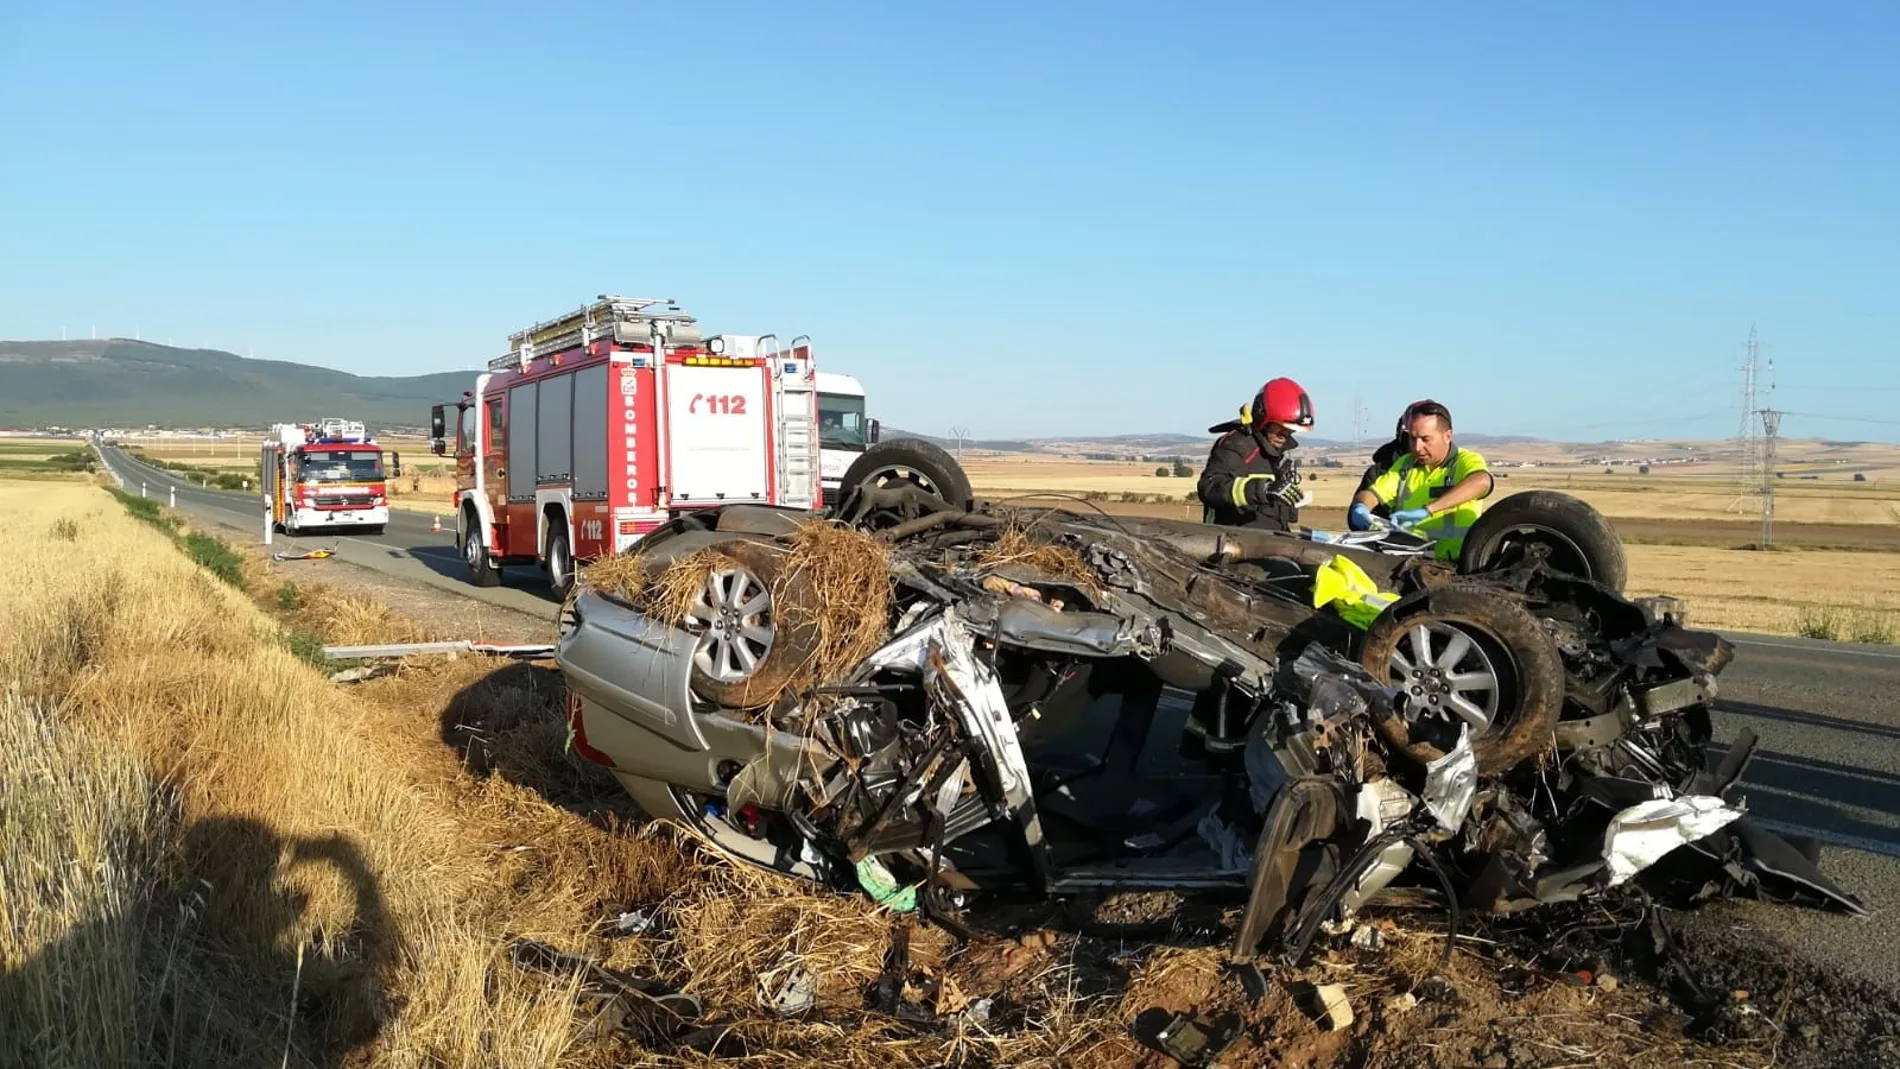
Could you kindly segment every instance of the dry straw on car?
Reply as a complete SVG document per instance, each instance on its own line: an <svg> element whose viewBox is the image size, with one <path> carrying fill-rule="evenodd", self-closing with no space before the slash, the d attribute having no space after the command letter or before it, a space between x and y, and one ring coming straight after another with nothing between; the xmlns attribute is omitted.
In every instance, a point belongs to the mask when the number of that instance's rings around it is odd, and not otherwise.
<svg viewBox="0 0 1900 1069"><path fill-rule="evenodd" d="M790 538L785 565L774 592L781 616L788 625L813 627L816 637L811 656L788 683L788 690L798 693L852 671L887 640L892 597L889 547L863 531L821 520L803 524Z"/></svg>
<svg viewBox="0 0 1900 1069"><path fill-rule="evenodd" d="M1100 592L1100 580L1073 548L1037 540L1031 537L1031 527L1012 525L1003 530L996 541L978 560L978 566L985 569L1012 567L1025 568L1048 577L1068 583L1088 593Z"/></svg>

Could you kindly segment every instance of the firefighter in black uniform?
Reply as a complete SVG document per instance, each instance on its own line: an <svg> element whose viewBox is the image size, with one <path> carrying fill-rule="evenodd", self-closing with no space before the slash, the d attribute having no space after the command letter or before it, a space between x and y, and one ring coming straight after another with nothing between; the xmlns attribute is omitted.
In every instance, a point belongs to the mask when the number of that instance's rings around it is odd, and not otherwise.
<svg viewBox="0 0 1900 1069"><path fill-rule="evenodd" d="M1213 447L1197 486L1207 523L1289 532L1297 525L1301 495L1299 475L1289 454L1298 447L1293 431L1313 428L1314 412L1308 393L1294 380L1282 377L1268 381L1240 412L1240 419L1209 428L1210 432L1223 434ZM1217 678L1211 687L1197 693L1184 731L1183 756L1225 763L1236 759L1244 745L1242 711L1231 707L1226 682ZM1298 567L1288 562L1283 569L1270 560L1238 566L1235 571L1261 581L1302 577Z"/></svg>
<svg viewBox="0 0 1900 1069"><path fill-rule="evenodd" d="M1306 390L1290 378L1276 378L1266 383L1250 402L1240 408L1240 419L1209 427L1210 432L1224 434L1213 447L1198 484L1198 494L1204 506L1204 521L1214 524L1291 531L1298 521L1299 477L1289 453L1298 447L1293 431L1310 429L1314 425L1313 408Z"/></svg>

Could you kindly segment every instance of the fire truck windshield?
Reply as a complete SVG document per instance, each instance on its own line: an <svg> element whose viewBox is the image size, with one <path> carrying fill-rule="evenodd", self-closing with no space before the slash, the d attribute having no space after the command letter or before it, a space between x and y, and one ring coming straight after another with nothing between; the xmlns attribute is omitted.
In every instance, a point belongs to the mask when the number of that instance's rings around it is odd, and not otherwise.
<svg viewBox="0 0 1900 1069"><path fill-rule="evenodd" d="M828 449L846 449L862 451L866 446L865 398L861 396L822 393L818 396L821 447Z"/></svg>
<svg viewBox="0 0 1900 1069"><path fill-rule="evenodd" d="M379 452L343 450L306 450L303 454L301 477L305 482L326 483L353 482L378 482L384 479L382 460Z"/></svg>

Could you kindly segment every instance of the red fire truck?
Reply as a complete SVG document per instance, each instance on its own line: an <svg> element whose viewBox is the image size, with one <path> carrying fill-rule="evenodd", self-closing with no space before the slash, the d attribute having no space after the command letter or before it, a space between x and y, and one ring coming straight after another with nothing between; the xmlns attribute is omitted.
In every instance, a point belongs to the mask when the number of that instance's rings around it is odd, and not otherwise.
<svg viewBox="0 0 1900 1069"><path fill-rule="evenodd" d="M801 336L782 348L773 335L702 337L695 319L671 301L604 295L579 310L510 335L510 352L494 360L460 401L432 409L432 450L443 456L452 434L457 474L457 542L476 585L497 586L502 564L540 563L556 593L566 595L576 564L617 552L680 512L740 501L815 509L821 499L815 372L809 339Z"/></svg>
<svg viewBox="0 0 1900 1069"><path fill-rule="evenodd" d="M272 526L291 536L316 528L362 527L380 535L389 519L382 450L360 422L326 417L314 424L280 424L272 426L261 448L260 481Z"/></svg>

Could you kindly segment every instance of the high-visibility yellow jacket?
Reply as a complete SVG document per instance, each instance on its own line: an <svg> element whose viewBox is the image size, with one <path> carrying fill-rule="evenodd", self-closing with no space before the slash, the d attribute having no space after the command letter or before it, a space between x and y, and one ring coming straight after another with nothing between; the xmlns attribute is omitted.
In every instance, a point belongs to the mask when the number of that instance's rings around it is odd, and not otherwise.
<svg viewBox="0 0 1900 1069"><path fill-rule="evenodd" d="M1371 483L1368 491L1394 512L1425 507L1474 472L1489 472L1484 458L1475 450L1454 445L1444 463L1435 468L1422 467L1414 454L1407 453ZM1434 555L1440 559L1456 560L1471 526L1482 512L1484 496L1434 515L1413 528L1434 541Z"/></svg>

